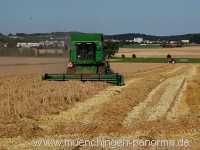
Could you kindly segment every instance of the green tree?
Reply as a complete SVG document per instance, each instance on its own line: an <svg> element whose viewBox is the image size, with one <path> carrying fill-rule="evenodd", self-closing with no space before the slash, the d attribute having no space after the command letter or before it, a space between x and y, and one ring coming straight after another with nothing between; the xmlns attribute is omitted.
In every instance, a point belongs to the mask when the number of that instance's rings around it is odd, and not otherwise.
<svg viewBox="0 0 200 150"><path fill-rule="evenodd" d="M104 42L104 47L105 55L109 58L113 56L114 54L118 52L119 48L119 44L117 43L115 43L111 41L106 41L108 42Z"/></svg>
<svg viewBox="0 0 200 150"><path fill-rule="evenodd" d="M166 42L162 42L161 46L164 48L168 47L167 46L167 43Z"/></svg>
<svg viewBox="0 0 200 150"><path fill-rule="evenodd" d="M195 34L191 36L190 39L191 42L200 44L200 34L196 34L195 36Z"/></svg>
<svg viewBox="0 0 200 150"><path fill-rule="evenodd" d="M9 40L8 43L7 47L8 45L8 48L16 48L17 42L16 40Z"/></svg>

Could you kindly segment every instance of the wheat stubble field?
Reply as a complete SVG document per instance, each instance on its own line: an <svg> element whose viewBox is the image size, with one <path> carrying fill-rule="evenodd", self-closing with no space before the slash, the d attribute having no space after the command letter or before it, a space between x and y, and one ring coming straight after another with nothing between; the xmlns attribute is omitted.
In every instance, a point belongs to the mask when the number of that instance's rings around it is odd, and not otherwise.
<svg viewBox="0 0 200 150"><path fill-rule="evenodd" d="M188 64L178 64L174 65L162 64L143 64L117 63L111 64L112 68L116 71L124 74L126 79L126 85L122 87L116 87L105 83L91 82L82 83L78 81L62 82L55 82L41 81L40 76L43 72L64 72L64 60L59 58L26 58L26 61L22 58L0 58L0 135L0 149L18 150L37 149L43 150L54 149L59 150L112 149L107 147L103 148L98 147L94 148L77 146L75 147L53 146L47 146L43 145L37 146L33 145L32 141L36 139L45 138L64 138L75 139L79 138L86 139L94 139L98 137L104 137L107 139L128 138L133 139L148 139L152 140L161 139L178 139L183 138L190 140L190 146L188 149L198 150L200 147L200 91L200 65ZM170 147L156 148L154 147L135 147L134 149L183 149L184 148ZM132 147L117 148L120 149L132 149Z"/></svg>
<svg viewBox="0 0 200 150"><path fill-rule="evenodd" d="M138 57L163 57L165 58L167 54L171 54L174 57L183 57L196 58L200 58L200 47L198 46L194 46L192 47L173 48L166 48L148 49L149 48L143 49L138 49L124 48L120 48L118 53L115 55L121 57L122 53L123 54L127 57L132 57L132 54L134 54Z"/></svg>

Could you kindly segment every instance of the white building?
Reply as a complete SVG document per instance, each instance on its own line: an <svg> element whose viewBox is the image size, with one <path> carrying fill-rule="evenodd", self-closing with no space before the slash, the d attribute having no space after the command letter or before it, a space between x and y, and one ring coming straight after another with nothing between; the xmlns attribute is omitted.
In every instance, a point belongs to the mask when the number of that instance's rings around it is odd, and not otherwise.
<svg viewBox="0 0 200 150"><path fill-rule="evenodd" d="M19 48L20 47L26 48L39 47L40 45L40 43L17 43L17 47Z"/></svg>
<svg viewBox="0 0 200 150"><path fill-rule="evenodd" d="M181 40L181 42L186 44L190 43L190 40Z"/></svg>
<svg viewBox="0 0 200 150"><path fill-rule="evenodd" d="M152 44L153 42L154 41L146 40L143 42L146 44Z"/></svg>
<svg viewBox="0 0 200 150"><path fill-rule="evenodd" d="M172 44L176 44L178 42L176 41L171 41L168 43Z"/></svg>
<svg viewBox="0 0 200 150"><path fill-rule="evenodd" d="M137 43L142 43L143 42L143 38L137 37L139 38L134 38L134 42Z"/></svg>
<svg viewBox="0 0 200 150"><path fill-rule="evenodd" d="M133 40L126 40L126 42L127 42L131 43L135 41Z"/></svg>
<svg viewBox="0 0 200 150"><path fill-rule="evenodd" d="M34 48L42 46L43 47L64 47L64 41L42 41L38 43L24 43L26 42L21 43L17 43L17 47L20 48L20 47L25 48Z"/></svg>

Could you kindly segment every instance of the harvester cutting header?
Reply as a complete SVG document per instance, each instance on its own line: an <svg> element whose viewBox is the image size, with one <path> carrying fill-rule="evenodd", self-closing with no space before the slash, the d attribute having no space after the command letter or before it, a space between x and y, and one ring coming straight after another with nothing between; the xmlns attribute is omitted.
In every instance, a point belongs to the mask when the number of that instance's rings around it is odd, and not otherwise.
<svg viewBox="0 0 200 150"><path fill-rule="evenodd" d="M49 80L64 81L71 80L92 81L105 81L120 86L124 85L124 79L122 75L118 73L114 73L111 69L109 64L106 60L106 55L103 42L103 35L101 34L89 34L77 33L73 33L68 37L67 44L67 49L66 53L67 65L66 73L64 74L47 74L47 73L43 75L43 80Z"/></svg>

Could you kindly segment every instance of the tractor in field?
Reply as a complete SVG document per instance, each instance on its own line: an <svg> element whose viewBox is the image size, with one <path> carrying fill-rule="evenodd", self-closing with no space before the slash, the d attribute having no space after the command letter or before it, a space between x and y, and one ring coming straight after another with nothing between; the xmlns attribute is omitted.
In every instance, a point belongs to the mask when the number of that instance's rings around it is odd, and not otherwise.
<svg viewBox="0 0 200 150"><path fill-rule="evenodd" d="M73 33L67 38L66 55L67 64L66 68L66 73L62 74L50 74L46 73L42 76L43 80L48 80L65 81L70 80L91 81L104 81L115 84L115 85L120 86L124 85L124 78L121 74L117 73L114 73L111 69L109 64L106 60L106 54L104 48L103 39L103 35L98 33L94 34Z"/></svg>
<svg viewBox="0 0 200 150"><path fill-rule="evenodd" d="M174 58L169 54L167 56L167 63L170 64L176 64L176 59Z"/></svg>

